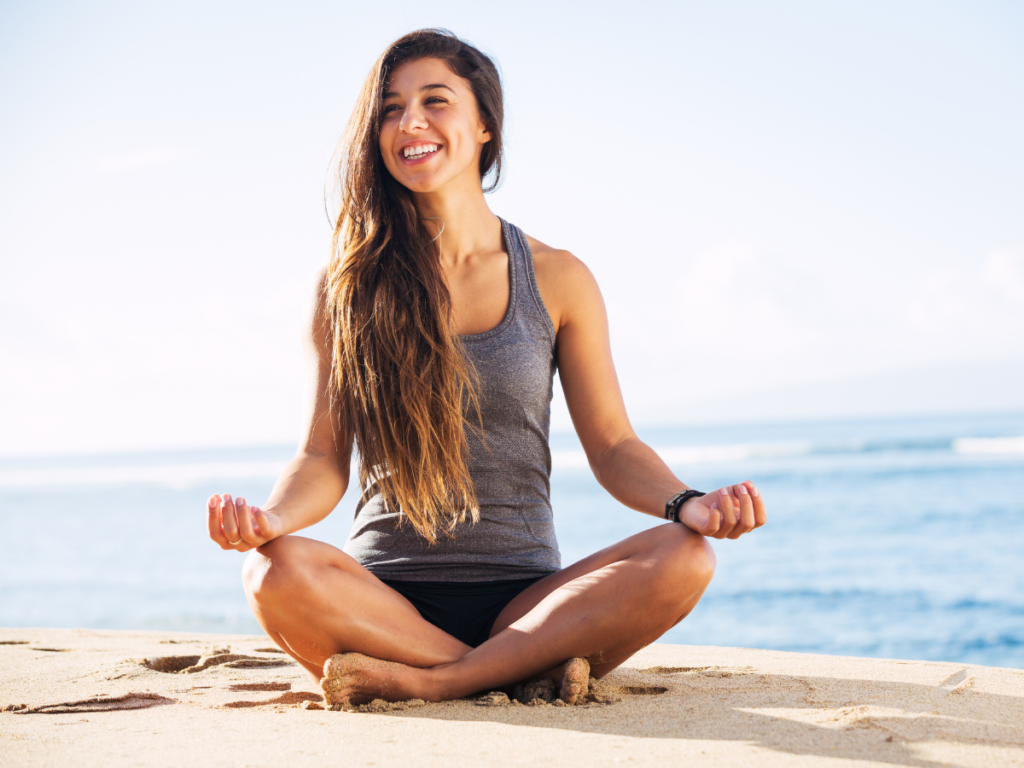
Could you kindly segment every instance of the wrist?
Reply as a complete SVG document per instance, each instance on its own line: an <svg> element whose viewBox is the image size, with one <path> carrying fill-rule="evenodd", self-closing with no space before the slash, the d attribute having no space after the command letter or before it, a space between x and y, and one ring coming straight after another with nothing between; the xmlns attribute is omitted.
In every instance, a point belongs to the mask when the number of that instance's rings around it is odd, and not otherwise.
<svg viewBox="0 0 1024 768"><path fill-rule="evenodd" d="M705 493L691 489L684 489L676 494L666 503L665 510L665 518L673 522L680 522L680 514L684 505L693 499L701 497L705 495Z"/></svg>

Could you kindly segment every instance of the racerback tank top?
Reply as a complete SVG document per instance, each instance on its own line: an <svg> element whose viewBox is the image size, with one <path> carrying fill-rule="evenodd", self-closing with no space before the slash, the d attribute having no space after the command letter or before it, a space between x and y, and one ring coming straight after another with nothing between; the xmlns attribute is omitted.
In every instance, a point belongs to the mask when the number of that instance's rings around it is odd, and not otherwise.
<svg viewBox="0 0 1024 768"><path fill-rule="evenodd" d="M344 550L379 578L412 581L484 581L542 576L561 569L550 501L551 456L548 439L555 358L555 331L536 284L532 255L523 232L501 219L503 242L508 255L510 293L507 314L499 325L484 333L460 336L466 354L479 373L479 395L486 445L471 431L467 432L470 471L480 507L480 521L459 523L451 537L441 534L431 546L408 522L400 524L400 514L386 507L379 493L357 506L354 522Z"/></svg>

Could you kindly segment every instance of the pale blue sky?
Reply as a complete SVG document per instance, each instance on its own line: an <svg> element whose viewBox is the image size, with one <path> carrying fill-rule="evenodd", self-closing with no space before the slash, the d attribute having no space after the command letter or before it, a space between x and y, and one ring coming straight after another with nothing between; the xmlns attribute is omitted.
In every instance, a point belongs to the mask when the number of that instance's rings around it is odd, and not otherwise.
<svg viewBox="0 0 1024 768"><path fill-rule="evenodd" d="M609 305L616 358L630 410L638 424L884 411L891 380L893 405L913 410L922 380L962 381L958 391L919 400L932 410L1015 406L1012 382L1003 380L1003 401L971 383L1024 370L1024 7L1013 2L583 3L201 3L95 3L5 3L0 16L0 454L261 443L296 440L304 410L301 329L312 276L326 258L329 229L321 204L326 163L372 61L392 38L420 26L447 26L497 58L507 85L508 174L491 208L543 241L572 250L595 271ZM858 385L801 410L813 388L868 377L883 394L857 405ZM564 408L556 403L555 424L567 425Z"/></svg>

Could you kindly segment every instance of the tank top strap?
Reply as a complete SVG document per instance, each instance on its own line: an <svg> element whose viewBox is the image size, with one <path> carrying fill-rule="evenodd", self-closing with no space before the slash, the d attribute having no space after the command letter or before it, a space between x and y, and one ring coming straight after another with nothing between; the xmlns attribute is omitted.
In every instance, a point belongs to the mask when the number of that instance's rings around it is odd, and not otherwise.
<svg viewBox="0 0 1024 768"><path fill-rule="evenodd" d="M548 312L543 302L536 278L532 251L525 235L518 227L501 219L502 226L511 263L510 276L510 297L515 303L515 311L534 331L554 344L555 340L555 330Z"/></svg>

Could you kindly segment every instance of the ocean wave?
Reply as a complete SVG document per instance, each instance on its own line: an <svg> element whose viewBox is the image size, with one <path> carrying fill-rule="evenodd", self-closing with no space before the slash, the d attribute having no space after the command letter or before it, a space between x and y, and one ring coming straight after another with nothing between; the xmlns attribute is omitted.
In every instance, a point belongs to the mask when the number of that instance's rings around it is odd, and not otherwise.
<svg viewBox="0 0 1024 768"><path fill-rule="evenodd" d="M805 441L688 445L652 445L655 451L668 465L687 465L705 463L722 463L761 459L780 459L813 456L831 456L861 454L900 453L944 453L1002 455L1024 455L1024 437L968 438L947 438L936 438L838 441L817 443ZM552 453L553 466L560 469L581 469L589 467L586 456L581 449L562 449Z"/></svg>
<svg viewBox="0 0 1024 768"><path fill-rule="evenodd" d="M756 458L778 458L802 456L812 452L813 448L812 444L805 442L776 442L774 443L749 443L671 446L652 446L656 453L668 464L686 464L712 462L727 462L745 460ZM586 455L583 450L560 450L552 452L552 462L554 467L562 469L580 469L589 467Z"/></svg>
<svg viewBox="0 0 1024 768"><path fill-rule="evenodd" d="M964 454L1011 455L1024 455L1024 436L1018 437L970 438L959 438L952 441L952 450L957 453Z"/></svg>
<svg viewBox="0 0 1024 768"><path fill-rule="evenodd" d="M1024 456L1024 436L1018 437L900 439L888 440L855 440L814 443L810 441L793 441L651 446L668 465L677 466L711 463L725 463L764 459L787 459L811 456L920 452L950 452L961 455ZM287 461L199 461L137 465L44 466L0 468L0 487L9 489L41 487L104 486L147 484L176 489L188 488L215 480L252 479L272 479L279 476ZM552 465L557 470L583 470L589 467L586 455L581 448L552 451Z"/></svg>

